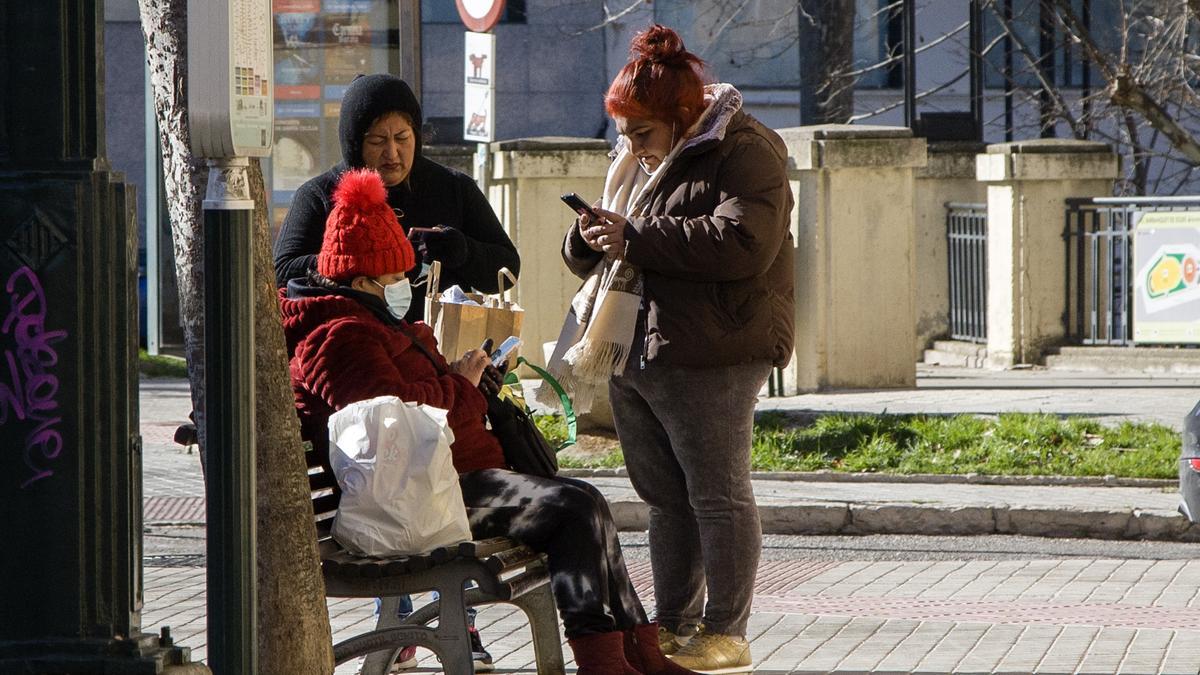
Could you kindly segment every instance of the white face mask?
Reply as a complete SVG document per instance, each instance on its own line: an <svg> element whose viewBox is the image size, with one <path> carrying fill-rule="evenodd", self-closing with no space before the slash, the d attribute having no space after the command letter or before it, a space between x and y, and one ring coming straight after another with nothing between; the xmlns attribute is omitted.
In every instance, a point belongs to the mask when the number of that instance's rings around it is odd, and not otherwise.
<svg viewBox="0 0 1200 675"><path fill-rule="evenodd" d="M370 280L384 290L384 298L388 306L389 313L397 319L403 319L411 306L412 298L412 291L408 279L402 279L386 286L373 279Z"/></svg>

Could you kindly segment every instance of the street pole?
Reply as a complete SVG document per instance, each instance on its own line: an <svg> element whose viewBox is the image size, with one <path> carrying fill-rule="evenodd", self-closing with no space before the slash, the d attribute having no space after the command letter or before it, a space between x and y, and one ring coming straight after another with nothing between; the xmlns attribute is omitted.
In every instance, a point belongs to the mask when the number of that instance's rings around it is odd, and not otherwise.
<svg viewBox="0 0 1200 675"><path fill-rule="evenodd" d="M205 345L206 502L207 546L208 662L216 673L255 673L257 661L256 620L256 571L254 393L252 222L254 202L250 199L246 157L208 159L209 173L204 207Z"/></svg>
<svg viewBox="0 0 1200 675"><path fill-rule="evenodd" d="M5 551L0 556L0 673L208 673L207 668L190 662L189 649L174 646L166 630L161 636L142 631L142 453L138 409L136 210L134 189L109 167L105 154L103 4L100 0L0 3L0 182L0 368L0 520L5 526Z"/></svg>
<svg viewBox="0 0 1200 675"><path fill-rule="evenodd" d="M188 112L193 154L206 159L209 170L204 208L204 331L207 587L209 664L220 674L252 675L257 672L256 589L255 400L252 239L254 202L251 198L248 170L250 156L269 156L272 147L274 70L271 49L271 5L269 0L188 0Z"/></svg>

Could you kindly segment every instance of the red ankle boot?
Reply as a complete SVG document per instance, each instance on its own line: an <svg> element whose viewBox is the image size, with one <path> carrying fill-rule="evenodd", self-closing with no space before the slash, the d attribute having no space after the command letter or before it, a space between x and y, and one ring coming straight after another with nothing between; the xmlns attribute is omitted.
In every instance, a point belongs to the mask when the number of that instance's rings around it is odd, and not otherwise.
<svg viewBox="0 0 1200 675"><path fill-rule="evenodd" d="M633 668L626 659L623 647L623 632L614 632L595 634L568 639L568 643L572 650L578 670L576 675L643 675L640 671Z"/></svg>
<svg viewBox="0 0 1200 675"><path fill-rule="evenodd" d="M695 671L689 670L674 663L663 654L660 648L658 638L658 623L650 623L636 626L632 629L624 632L624 651L626 659L632 666L645 675L694 675Z"/></svg>

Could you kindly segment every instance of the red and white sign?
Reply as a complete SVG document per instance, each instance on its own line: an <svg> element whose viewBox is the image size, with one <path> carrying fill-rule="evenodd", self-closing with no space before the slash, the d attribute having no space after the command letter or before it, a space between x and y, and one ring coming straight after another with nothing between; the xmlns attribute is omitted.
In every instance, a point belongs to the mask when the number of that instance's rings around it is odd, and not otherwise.
<svg viewBox="0 0 1200 675"><path fill-rule="evenodd" d="M461 19L469 30L482 33L490 31L499 21L505 7L505 0L456 0L457 8Z"/></svg>

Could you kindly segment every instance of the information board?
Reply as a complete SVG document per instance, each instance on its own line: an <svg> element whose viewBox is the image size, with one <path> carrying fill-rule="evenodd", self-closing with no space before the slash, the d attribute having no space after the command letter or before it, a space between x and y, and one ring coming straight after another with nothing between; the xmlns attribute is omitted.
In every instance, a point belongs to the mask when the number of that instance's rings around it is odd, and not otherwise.
<svg viewBox="0 0 1200 675"><path fill-rule="evenodd" d="M1183 344L1200 343L1200 211L1159 211L1144 213L1138 221L1134 236L1134 299L1133 338L1135 343L1158 343Z"/></svg>
<svg viewBox="0 0 1200 675"><path fill-rule="evenodd" d="M495 83L495 35L488 33L466 32L465 37L464 64L464 139L481 142L489 142L493 140L495 103L494 99Z"/></svg>
<svg viewBox="0 0 1200 675"><path fill-rule="evenodd" d="M388 32L397 19L395 0L273 0L275 88L274 103L275 149L266 168L272 208L272 227L278 229L290 206L294 191L307 180L337 164L342 159L338 129L341 100L350 82L360 74L398 71L397 49L389 42Z"/></svg>
<svg viewBox="0 0 1200 675"><path fill-rule="evenodd" d="M271 36L271 6L269 0L188 0L188 57L189 121L193 152L200 157L266 156L271 153L273 122L273 77Z"/></svg>

